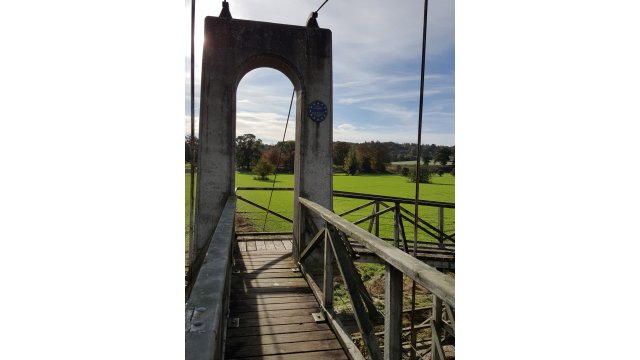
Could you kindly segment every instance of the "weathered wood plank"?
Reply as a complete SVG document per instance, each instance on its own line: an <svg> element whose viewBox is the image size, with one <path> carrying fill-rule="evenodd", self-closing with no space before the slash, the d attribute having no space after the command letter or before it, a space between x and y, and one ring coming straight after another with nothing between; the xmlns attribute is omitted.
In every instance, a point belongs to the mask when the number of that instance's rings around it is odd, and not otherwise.
<svg viewBox="0 0 640 360"><path fill-rule="evenodd" d="M283 240L283 244L285 249L288 250L292 250L293 244L292 240Z"/></svg>
<svg viewBox="0 0 640 360"><path fill-rule="evenodd" d="M259 318L241 319L239 326L239 328L252 327L257 327L277 325L295 324L312 323L316 324L313 316L309 314L310 315L302 315L285 317L265 318Z"/></svg>
<svg viewBox="0 0 640 360"><path fill-rule="evenodd" d="M232 306L238 306L244 304L265 304L286 303L290 303L313 302L317 300L310 294L276 294L276 296L272 295L264 294L259 294L251 297L245 297L238 299L232 299Z"/></svg>
<svg viewBox="0 0 640 360"><path fill-rule="evenodd" d="M237 259L260 260L282 260L291 259L291 252L287 252L270 254L264 254L257 252L242 253L242 256L236 256Z"/></svg>
<svg viewBox="0 0 640 360"><path fill-rule="evenodd" d="M234 269L234 274L247 274L270 273L274 273L291 272L292 266L279 265L274 267L252 267L248 268L244 267L238 267Z"/></svg>
<svg viewBox="0 0 640 360"><path fill-rule="evenodd" d="M283 240L273 240L273 244L275 245L277 251L278 250L285 250L284 245L282 241Z"/></svg>
<svg viewBox="0 0 640 360"><path fill-rule="evenodd" d="M307 284L305 280L301 278L261 279L246 279L234 277L231 283L232 288L240 286L255 288L261 288L284 287L291 287L306 286Z"/></svg>
<svg viewBox="0 0 640 360"><path fill-rule="evenodd" d="M290 302L290 301L279 303L248 304L237 304L232 307L231 312L238 314L242 312L269 311L275 311L291 309L294 307L297 309L313 309L318 308L318 304L316 300L312 301Z"/></svg>
<svg viewBox="0 0 640 360"><path fill-rule="evenodd" d="M291 256L291 252L286 250L263 250L265 251L255 252L247 252L249 253L242 252L240 253L242 257L248 256L251 257L276 257L280 256L285 257L289 257Z"/></svg>
<svg viewBox="0 0 640 360"><path fill-rule="evenodd" d="M290 304L289 308L285 309L275 309L273 310L257 309L257 306L252 309L250 308L246 310L233 308L231 312L232 317L238 317L241 321L247 319L277 318L278 317L307 316L312 317L311 313L320 311L319 306L304 308L299 308L294 304ZM297 307L292 309L293 306Z"/></svg>
<svg viewBox="0 0 640 360"><path fill-rule="evenodd" d="M329 329L328 325L324 323L303 323L301 324L294 324L265 326L242 328L231 328L227 329L227 339L240 336L246 336L267 335L283 333L290 333L310 331L323 330Z"/></svg>
<svg viewBox="0 0 640 360"><path fill-rule="evenodd" d="M269 344L232 348L228 349L227 353L229 357L242 357L254 355L263 355L286 354L299 352L318 351L336 350L341 349L340 343L335 338L330 340L316 340L292 343L273 344Z"/></svg>
<svg viewBox="0 0 640 360"><path fill-rule="evenodd" d="M266 246L264 240L256 240L256 244L257 250L258 251L266 250Z"/></svg>
<svg viewBox="0 0 640 360"><path fill-rule="evenodd" d="M245 233L243 234L237 234L237 237L238 241L242 241L260 239L285 239L289 238L289 239L293 238L291 233L282 233L284 234L272 233L270 236L270 233L261 233L249 234Z"/></svg>
<svg viewBox="0 0 640 360"><path fill-rule="evenodd" d="M271 251L275 251L277 250L272 240L263 240L265 241L265 245L267 249L267 250Z"/></svg>
<svg viewBox="0 0 640 360"><path fill-rule="evenodd" d="M295 267L295 263L291 261L279 262L250 262L244 263L246 262L237 261L237 263L241 265L241 268L251 269L258 270L263 271L261 270L278 269L287 269L291 270L291 268Z"/></svg>
<svg viewBox="0 0 640 360"><path fill-rule="evenodd" d="M278 287L263 287L249 288L245 290L237 288L232 288L231 295L242 294L247 294L270 293L310 293L311 291L306 284L304 286Z"/></svg>
<svg viewBox="0 0 640 360"><path fill-rule="evenodd" d="M266 270L268 268L291 268L296 264L292 261L277 261L255 262L251 261L247 262L243 261L236 261L237 268L241 268L243 267L248 269L252 268L256 269L262 269Z"/></svg>
<svg viewBox="0 0 640 360"><path fill-rule="evenodd" d="M276 266L266 266L262 267L258 266L252 267L238 267L234 268L234 274L259 274L278 273L282 273L286 272L287 273L292 272L291 269L295 266L291 265L278 265Z"/></svg>
<svg viewBox="0 0 640 360"><path fill-rule="evenodd" d="M315 331L292 333L279 334L260 336L256 336L236 337L229 339L226 343L227 350L239 347L272 344L308 341L313 340L324 340L335 339L335 336L331 330L321 330L319 331Z"/></svg>
<svg viewBox="0 0 640 360"><path fill-rule="evenodd" d="M285 251L263 251L257 252L259 251L253 251L239 252L241 257L242 256L246 256L248 255L253 256L260 255L267 256L271 256L275 255L276 256L287 255L291 255L291 251L287 250L283 250Z"/></svg>
<svg viewBox="0 0 640 360"><path fill-rule="evenodd" d="M320 360L324 359L329 360L347 360L348 358L342 350L332 350L328 351L308 352L300 353L284 354L272 355L256 357L252 357L242 358L244 360L311 360Z"/></svg>
<svg viewBox="0 0 640 360"><path fill-rule="evenodd" d="M262 266L267 265L265 266L276 265L290 265L295 264L291 259L277 260L279 259L267 260L245 260L237 259L236 262L237 264L241 264L249 266Z"/></svg>
<svg viewBox="0 0 640 360"><path fill-rule="evenodd" d="M302 278L301 274L298 272L293 272L289 270L288 271L278 272L265 273L261 272L247 273L236 273L235 276L244 279L251 279L284 278Z"/></svg>
<svg viewBox="0 0 640 360"><path fill-rule="evenodd" d="M255 251L257 250L256 241L248 241L247 244L247 251Z"/></svg>
<svg viewBox="0 0 640 360"><path fill-rule="evenodd" d="M246 242L236 242L239 251L246 251L246 244L247 246Z"/></svg>
<svg viewBox="0 0 640 360"><path fill-rule="evenodd" d="M245 268L243 269L238 269L233 273L243 274L247 274L268 273L286 273L291 272L291 268L287 267L283 267L285 268L259 268L250 270Z"/></svg>
<svg viewBox="0 0 640 360"><path fill-rule="evenodd" d="M237 261L236 264L240 267L244 267L248 269L251 268L263 269L265 270L269 268L275 269L278 268L291 268L296 264L292 261L278 261L256 262L251 261L247 262L241 261Z"/></svg>

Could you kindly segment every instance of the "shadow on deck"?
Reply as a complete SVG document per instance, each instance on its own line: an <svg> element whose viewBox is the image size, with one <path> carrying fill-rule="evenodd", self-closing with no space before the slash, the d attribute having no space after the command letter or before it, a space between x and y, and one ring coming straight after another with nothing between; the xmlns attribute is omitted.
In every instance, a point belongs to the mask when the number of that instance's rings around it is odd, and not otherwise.
<svg viewBox="0 0 640 360"><path fill-rule="evenodd" d="M225 342L225 359L247 359L259 358L266 359L348 359L340 343L327 323L315 321L312 314L322 312L319 305L302 275L298 272L291 256L292 242L292 235L248 235L238 234L234 246L233 269L231 281L229 326Z"/></svg>

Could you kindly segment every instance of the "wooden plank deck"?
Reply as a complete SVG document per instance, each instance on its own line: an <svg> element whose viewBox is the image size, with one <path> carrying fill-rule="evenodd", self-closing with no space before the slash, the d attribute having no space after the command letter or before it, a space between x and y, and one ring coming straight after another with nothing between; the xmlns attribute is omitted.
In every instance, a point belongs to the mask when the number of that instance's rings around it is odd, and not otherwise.
<svg viewBox="0 0 640 360"><path fill-rule="evenodd" d="M238 328L227 328L225 359L280 359L284 360L295 359L348 359L335 335L326 323L316 323L311 314L322 311L301 273L292 271L295 265L291 257L292 240L290 235L238 235L234 252L234 265L232 277L230 307L230 319L239 318Z"/></svg>

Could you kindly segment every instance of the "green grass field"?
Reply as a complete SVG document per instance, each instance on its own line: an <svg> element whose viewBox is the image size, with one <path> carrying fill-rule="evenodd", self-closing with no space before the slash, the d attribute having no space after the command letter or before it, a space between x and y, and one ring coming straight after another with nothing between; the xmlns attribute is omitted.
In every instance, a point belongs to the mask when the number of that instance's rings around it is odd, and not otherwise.
<svg viewBox="0 0 640 360"><path fill-rule="evenodd" d="M415 190L415 184L407 181L404 177L392 174L348 176L343 174L335 174L333 178L335 190L410 198L414 198ZM241 215L250 220L258 231L291 231L291 224L272 215L268 215L265 222L265 212L253 206L242 201L238 201L237 210ZM420 199L447 202L455 202L455 177L448 173L441 176L433 176L431 184L420 184ZM289 218L293 218L293 191L274 191L269 208ZM236 173L236 186L259 187L271 187L273 182L273 175L267 180L262 181L254 179L252 174L244 173ZM256 191L240 190L238 194L267 208L269 201L270 191ZM334 212L340 213L367 202L362 200L334 197ZM393 237L393 219L391 212L381 216L380 224L380 236L385 237ZM188 241L190 175L185 173L185 239ZM437 227L437 208L420 206L420 217ZM455 231L455 211L451 209L445 209L445 232L450 233ZM275 187L293 187L294 174L278 174ZM367 207L344 217L352 221L371 215L372 207ZM413 239L413 227L405 222L405 231L408 238ZM426 238L424 234L419 234L419 239L423 241L432 240ZM413 212L413 205L402 205L407 209ZM366 229L368 221L360 225Z"/></svg>
<svg viewBox="0 0 640 360"><path fill-rule="evenodd" d="M414 198L416 184L408 182L406 178L394 174L349 176L342 174L335 174L333 178L335 190L410 198ZM237 212L251 222L257 231L292 231L292 225L272 215L268 216L265 224L265 212L242 201L237 202ZM448 173L441 176L433 176L430 184L420 184L420 199L447 202L455 202L455 178ZM377 264L357 264L365 285L372 296L377 307L382 311L384 304L383 296L384 280L384 266ZM289 218L293 218L293 191L273 191L270 209ZM338 314L348 314L352 312L345 288L338 276L334 296L334 306ZM272 187L273 175L266 181L255 180L252 174L236 172L236 186L259 187ZM363 200L334 197L334 212L339 213L354 208L368 201ZM257 191L239 190L239 195L266 207L269 201L270 191ZM189 220L190 174L185 173L185 243L188 247L189 231ZM393 216L390 212L381 216L380 236L389 238L393 238ZM437 208L420 206L420 217L437 227ZM445 222L444 227L446 233L453 233L455 229L455 211L451 209L444 209ZM293 174L281 174L277 176L276 187L293 187L294 178ZM346 220L355 221L371 214L372 206L363 209L345 216ZM431 296L419 289L416 299L416 306L431 306ZM405 231L408 241L412 242L414 228L405 221ZM402 298L406 308L410 306L410 293L406 290ZM418 237L420 241L436 241L420 231ZM408 289L410 284L405 276L403 288ZM413 212L414 205L401 205ZM368 221L359 226L367 229Z"/></svg>

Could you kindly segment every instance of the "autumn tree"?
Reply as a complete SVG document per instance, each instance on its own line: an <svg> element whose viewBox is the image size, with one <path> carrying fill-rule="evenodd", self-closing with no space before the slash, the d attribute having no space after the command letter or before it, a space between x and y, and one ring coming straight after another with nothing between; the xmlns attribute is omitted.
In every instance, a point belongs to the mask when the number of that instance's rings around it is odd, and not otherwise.
<svg viewBox="0 0 640 360"><path fill-rule="evenodd" d="M441 146L437 148L437 149L434 156L434 160L442 165L446 165L449 160L449 158L451 155L451 150L449 147L445 146Z"/></svg>
<svg viewBox="0 0 640 360"><path fill-rule="evenodd" d="M282 165L284 161L282 152L275 146L273 146L264 151L261 156L261 159L266 161L274 165L276 169L277 169L282 166Z"/></svg>
<svg viewBox="0 0 640 360"><path fill-rule="evenodd" d="M277 142L276 146L281 152L281 157L282 161L281 165L284 171L289 172L294 172L295 156L295 141L286 141L284 142Z"/></svg>
<svg viewBox="0 0 640 360"><path fill-rule="evenodd" d="M260 158L264 147L262 140L258 139L252 134L244 134L236 138L236 164L237 168L247 170L251 169L256 164Z"/></svg>
<svg viewBox="0 0 640 360"><path fill-rule="evenodd" d="M273 164L266 160L261 158L252 169L252 173L260 180L264 180L268 179L268 175L274 173L276 167Z"/></svg>
<svg viewBox="0 0 640 360"><path fill-rule="evenodd" d="M350 149L347 155L344 159L344 163L343 168L345 172L349 175L355 175L360 167L359 164L357 157L356 151L356 147L354 144Z"/></svg>
<svg viewBox="0 0 640 360"><path fill-rule="evenodd" d="M332 159L334 165L343 165L344 161L348 154L352 144L345 142L339 141L334 143L332 149Z"/></svg>

